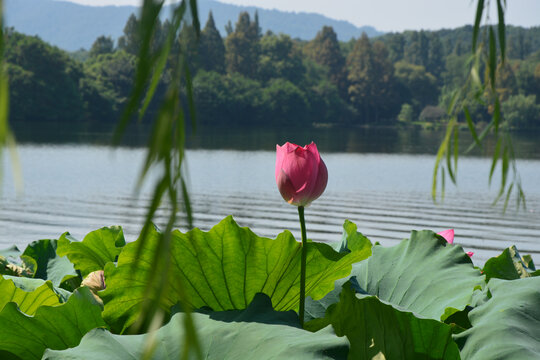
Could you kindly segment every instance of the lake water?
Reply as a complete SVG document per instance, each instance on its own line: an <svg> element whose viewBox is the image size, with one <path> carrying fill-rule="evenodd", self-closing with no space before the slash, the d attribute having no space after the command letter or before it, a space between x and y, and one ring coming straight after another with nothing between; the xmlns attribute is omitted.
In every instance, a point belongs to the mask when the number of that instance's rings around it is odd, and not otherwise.
<svg viewBox="0 0 540 360"><path fill-rule="evenodd" d="M491 190L486 183L491 159L482 156L460 157L457 188L448 184L444 204L434 205L430 194L434 156L441 133L415 130L374 129L340 130L319 129L308 132L297 132L293 140L303 144L311 139L316 141L330 173L326 192L306 210L309 237L316 241L336 241L340 239L343 221L348 219L356 223L363 234L385 245L392 245L407 237L411 229L431 229L438 232L453 227L456 232L455 242L475 253L475 263L480 264L515 243L523 254L528 253L540 264L540 148L538 134L523 134L516 137L516 146L523 157L517 161L527 199L527 211L516 212L511 209L503 215L501 206L491 207L499 183L496 177ZM100 131L71 132L62 138L61 129L51 130L52 137L48 136L45 128L34 127L18 132L20 162L23 170L24 189L22 194L16 195L7 156L4 157L4 175L0 200L0 248L15 244L22 248L31 241L44 238L56 238L66 230L81 240L88 232L107 225L122 225L129 241L137 238L150 194L150 183L137 198L133 192L145 150L139 146L143 131L129 134L126 146L114 149L106 145L107 137ZM259 235L274 237L284 229L289 229L299 239L296 208L284 202L276 188L274 177L275 144L285 142L287 131L240 132L231 131L204 131L190 141L187 163L195 226L207 230L231 213L241 226L248 226ZM156 221L158 225L164 221L166 206L161 209Z"/></svg>

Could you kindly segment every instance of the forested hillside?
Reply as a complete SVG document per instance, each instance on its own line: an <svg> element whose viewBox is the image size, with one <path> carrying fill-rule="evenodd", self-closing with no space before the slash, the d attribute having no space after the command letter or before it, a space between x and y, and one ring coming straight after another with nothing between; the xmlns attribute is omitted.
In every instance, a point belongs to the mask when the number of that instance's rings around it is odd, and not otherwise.
<svg viewBox="0 0 540 360"><path fill-rule="evenodd" d="M309 125L313 124L388 125L417 122L436 124L445 122L445 110L453 92L465 83L470 53L471 27L437 31L412 31L370 39L365 35L347 42L339 42L332 27L323 27L312 41L296 40L285 34L262 33L258 20L243 12L235 24L227 27L227 35L222 38L210 13L198 42L192 28L185 26L179 35L172 57L184 50L189 56L199 122L210 125L274 126L284 124ZM131 15L124 29L124 35L115 43L109 36L96 39L90 51L70 55L35 38L9 31L6 56L9 66L12 103L11 119L19 121L41 120L68 121L114 121L129 95L138 53L137 18ZM513 127L527 128L540 126L540 28L508 27L509 61L498 69L498 89L504 115ZM471 94L469 108L476 124L489 120L491 107L477 103ZM169 23L165 21L153 39L157 46L162 40ZM171 79L164 75L158 94Z"/></svg>

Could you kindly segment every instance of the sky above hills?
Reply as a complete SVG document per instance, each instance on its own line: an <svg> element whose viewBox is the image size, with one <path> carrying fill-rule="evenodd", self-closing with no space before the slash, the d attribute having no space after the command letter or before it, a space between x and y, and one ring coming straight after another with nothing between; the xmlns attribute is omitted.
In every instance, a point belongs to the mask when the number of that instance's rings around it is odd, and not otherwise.
<svg viewBox="0 0 540 360"><path fill-rule="evenodd" d="M287 11L319 13L335 19L348 21L358 26L370 25L381 31L395 31L427 29L431 30L445 28L453 28L472 23L474 17L476 0L336 0L332 1L324 0L221 0L219 2ZM517 25L527 27L540 25L540 0L514 0L508 2L507 17L507 24ZM61 0L88 5L139 5L141 0ZM491 18L494 23L498 20L494 10Z"/></svg>

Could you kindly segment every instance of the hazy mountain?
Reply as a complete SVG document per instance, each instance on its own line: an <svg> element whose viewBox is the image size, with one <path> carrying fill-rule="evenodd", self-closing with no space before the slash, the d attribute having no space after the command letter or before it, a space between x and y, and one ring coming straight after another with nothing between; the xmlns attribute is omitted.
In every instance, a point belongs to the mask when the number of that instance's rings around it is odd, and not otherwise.
<svg viewBox="0 0 540 360"><path fill-rule="evenodd" d="M47 0L5 0L5 14L7 26L13 26L16 30L29 35L38 35L44 40L61 48L72 51L82 47L88 49L97 37L101 35L110 35L115 39L119 37L130 14L138 11L137 7L131 6L105 6L97 7L80 5L63 1ZM226 4L211 0L198 0L202 26L205 24L209 11L212 10L217 27L224 34L224 26L230 20L234 25L241 11L248 11L252 16L257 9L260 23L264 33L269 28L275 33L285 33L303 39L312 39L324 25L332 25L340 40L348 40L352 37L358 37L365 31L370 37L382 34L374 28L369 26L359 28L348 22L331 19L318 14L308 13L295 13Z"/></svg>

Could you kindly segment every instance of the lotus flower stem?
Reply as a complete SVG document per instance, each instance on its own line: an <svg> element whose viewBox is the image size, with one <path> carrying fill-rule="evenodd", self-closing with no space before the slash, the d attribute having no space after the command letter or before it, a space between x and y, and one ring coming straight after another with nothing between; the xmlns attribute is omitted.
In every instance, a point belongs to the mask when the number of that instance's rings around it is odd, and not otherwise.
<svg viewBox="0 0 540 360"><path fill-rule="evenodd" d="M298 210L301 228L302 239L301 256L301 263L300 286L299 313L300 325L303 329L304 324L305 304L305 294L306 272L307 246L307 239L305 222L304 213L304 206L298 206Z"/></svg>

